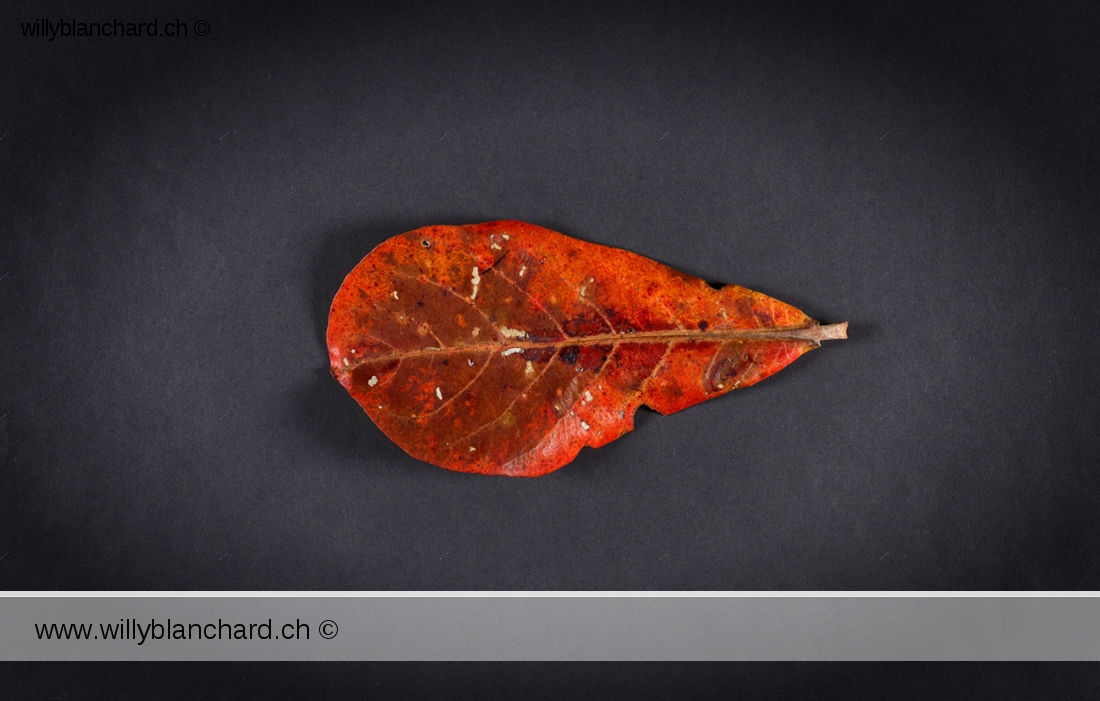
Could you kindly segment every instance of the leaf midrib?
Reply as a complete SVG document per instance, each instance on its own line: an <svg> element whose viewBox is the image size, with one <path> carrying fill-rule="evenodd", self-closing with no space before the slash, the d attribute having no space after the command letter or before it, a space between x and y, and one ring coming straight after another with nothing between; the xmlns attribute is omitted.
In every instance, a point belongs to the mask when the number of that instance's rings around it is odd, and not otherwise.
<svg viewBox="0 0 1100 701"><path fill-rule="evenodd" d="M823 339L842 338L835 329L841 324L824 326L812 324L797 327L709 330L672 329L648 331L607 333L575 336L560 339L540 341L504 338L472 344L441 347L429 346L360 358L357 364L409 359L425 356L434 356L465 353L506 352L512 349L528 350L535 349L558 349L567 347L611 345L617 343L654 343L705 342L716 343L762 341L806 341L818 346Z"/></svg>

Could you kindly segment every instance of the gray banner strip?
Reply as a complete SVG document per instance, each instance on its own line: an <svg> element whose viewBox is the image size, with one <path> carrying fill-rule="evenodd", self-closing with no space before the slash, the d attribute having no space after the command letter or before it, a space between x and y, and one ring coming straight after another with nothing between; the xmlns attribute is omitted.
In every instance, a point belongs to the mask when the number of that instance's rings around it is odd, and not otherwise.
<svg viewBox="0 0 1100 701"><path fill-rule="evenodd" d="M1088 597L1031 598L857 597L386 597L334 597L198 598L182 597L0 598L0 660L366 660L387 661L786 660L809 661L840 660L1100 660L1100 599Z"/></svg>

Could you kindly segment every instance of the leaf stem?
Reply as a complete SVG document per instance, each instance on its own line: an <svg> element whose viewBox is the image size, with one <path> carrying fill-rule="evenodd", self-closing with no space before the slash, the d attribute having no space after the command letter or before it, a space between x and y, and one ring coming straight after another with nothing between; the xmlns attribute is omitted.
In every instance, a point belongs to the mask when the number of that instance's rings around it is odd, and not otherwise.
<svg viewBox="0 0 1100 701"><path fill-rule="evenodd" d="M828 340L840 340L847 339L847 330L848 322L835 323L835 324L811 326L796 332L788 332L791 337L817 342Z"/></svg>

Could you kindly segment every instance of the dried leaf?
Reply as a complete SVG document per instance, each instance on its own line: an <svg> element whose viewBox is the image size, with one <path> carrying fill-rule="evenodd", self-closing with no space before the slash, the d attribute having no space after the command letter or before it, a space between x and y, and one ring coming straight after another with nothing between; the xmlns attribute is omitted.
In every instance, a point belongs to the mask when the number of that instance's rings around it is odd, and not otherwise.
<svg viewBox="0 0 1100 701"><path fill-rule="evenodd" d="M827 339L846 338L846 324L821 326L796 308L734 284L715 290L705 282L633 253L577 240L528 223L504 221L465 226L431 226L383 241L350 272L332 303L327 336L332 373L386 434L413 457L451 470L530 477L548 473L571 461L583 446L599 447L632 430L634 413L642 403L666 415L770 376Z"/></svg>

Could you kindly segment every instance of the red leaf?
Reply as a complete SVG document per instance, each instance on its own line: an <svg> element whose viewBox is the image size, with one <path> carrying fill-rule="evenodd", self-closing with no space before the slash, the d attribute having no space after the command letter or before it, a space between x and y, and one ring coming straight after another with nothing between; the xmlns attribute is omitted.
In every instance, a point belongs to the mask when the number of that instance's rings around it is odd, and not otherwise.
<svg viewBox="0 0 1100 701"><path fill-rule="evenodd" d="M381 243L350 272L332 303L327 336L332 373L387 435L413 457L451 470L530 477L548 473L571 461L583 446L599 447L633 429L633 413L643 403L665 415L769 377L826 339L846 338L846 324L821 326L796 308L734 284L716 291L705 282L633 253L577 240L528 223L504 221L465 226L435 226L414 230Z"/></svg>

